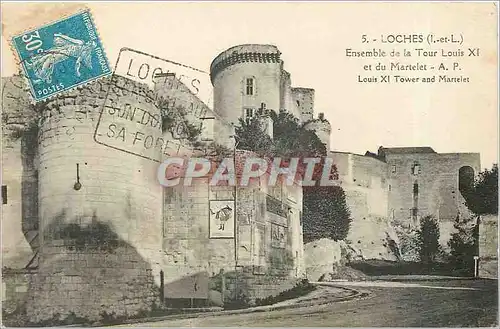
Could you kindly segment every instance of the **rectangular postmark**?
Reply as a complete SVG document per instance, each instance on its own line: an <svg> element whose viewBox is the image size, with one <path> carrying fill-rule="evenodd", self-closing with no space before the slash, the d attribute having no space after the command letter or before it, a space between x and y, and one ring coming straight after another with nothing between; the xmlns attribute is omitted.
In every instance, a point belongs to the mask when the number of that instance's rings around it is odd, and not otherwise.
<svg viewBox="0 0 500 329"><path fill-rule="evenodd" d="M20 62L21 66L30 88L32 96L35 101L40 101L94 80L111 74L110 66L96 28L89 10L85 10L76 14L12 37L12 43Z"/></svg>
<svg viewBox="0 0 500 329"><path fill-rule="evenodd" d="M165 156L171 156L193 151L192 147L183 139L184 122L190 122L201 131L207 123L207 117L211 118L212 111L209 107L212 96L212 92L208 73L191 67L128 48L122 48L120 52L110 80L107 94L103 103L94 136L95 142L127 153L160 163ZM177 122L173 126L167 129L165 125L165 115ZM183 112L182 117L187 120L179 120L179 111Z"/></svg>

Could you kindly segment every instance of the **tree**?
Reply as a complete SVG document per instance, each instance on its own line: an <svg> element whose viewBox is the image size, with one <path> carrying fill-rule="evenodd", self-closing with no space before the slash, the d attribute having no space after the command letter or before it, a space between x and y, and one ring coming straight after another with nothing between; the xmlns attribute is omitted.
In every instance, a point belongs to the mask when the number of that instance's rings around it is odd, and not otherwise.
<svg viewBox="0 0 500 329"><path fill-rule="evenodd" d="M472 190L464 196L468 208L477 215L488 214L498 214L498 165L494 164L491 170L486 169L480 173L478 178L475 182Z"/></svg>
<svg viewBox="0 0 500 329"><path fill-rule="evenodd" d="M477 226L474 218L462 218L457 215L454 225L455 232L451 234L451 238L448 242L448 246L450 247L450 255L452 261L457 268L466 269L471 269L472 271L473 258L477 253L477 240L476 236L477 232Z"/></svg>
<svg viewBox="0 0 500 329"><path fill-rule="evenodd" d="M433 263L438 255L440 250L439 239L440 235L438 223L434 217L430 216L426 216L421 219L420 224L420 228L417 233L418 243L418 249L420 261L425 264Z"/></svg>
<svg viewBox="0 0 500 329"><path fill-rule="evenodd" d="M304 231L304 241L308 242L323 238L329 238L335 241L345 239L349 231L351 221L350 212L346 202L345 193L340 186L317 186L313 187L304 187L303 207L304 217L303 227Z"/></svg>
<svg viewBox="0 0 500 329"><path fill-rule="evenodd" d="M349 230L351 221L350 213L346 201L345 193L340 186L320 186L320 178L322 174L327 151L325 146L314 131L306 129L293 114L283 110L278 113L272 113L273 125L275 154L284 158L297 157L301 159L309 157L321 157L321 162L315 168L313 178L316 182L316 186L303 187L303 219L304 240L307 242L322 238L329 238L335 240L346 239ZM337 176L337 171L335 165L330 172L331 176Z"/></svg>
<svg viewBox="0 0 500 329"><path fill-rule="evenodd" d="M254 117L247 120L239 119L239 126L235 126L235 131L237 138L238 144L238 148L244 150L250 150L262 155L266 155L272 152L273 147L272 145L273 143L269 135L264 131L261 123L258 117Z"/></svg>
<svg viewBox="0 0 500 329"><path fill-rule="evenodd" d="M463 187L461 191L466 201L467 207L477 216L471 218L461 218L458 215L454 224L455 231L451 236L449 243L451 259L457 268L473 270L473 257L478 254L478 245L479 227L477 224L477 217L484 214L498 214L498 165L494 164L491 170L487 169L480 173L478 179L469 186Z"/></svg>
<svg viewBox="0 0 500 329"><path fill-rule="evenodd" d="M277 156L285 158L294 157L298 157L300 158L326 156L327 151L325 146L313 131L305 129L304 127L294 115L284 110L280 110L279 113L271 112L271 117L273 121L274 148L273 153Z"/></svg>
<svg viewBox="0 0 500 329"><path fill-rule="evenodd" d="M281 110L277 113L271 110L271 117L273 121L273 140L264 132L258 118L254 118L248 121L239 120L240 124L236 129L237 140L239 141L238 148L249 150L272 157L282 157L282 167L292 158L299 158L299 165L298 172L303 174L305 167L303 158L321 157L321 162L315 166L313 178L316 182L316 186L303 187L303 212L304 240L309 241L322 238L330 238L336 240L344 239L348 233L351 221L350 214L343 189L338 186L320 186L320 178L322 174L327 152L326 148L314 131L306 129L294 115L285 110ZM329 176L337 176L336 166L333 166Z"/></svg>

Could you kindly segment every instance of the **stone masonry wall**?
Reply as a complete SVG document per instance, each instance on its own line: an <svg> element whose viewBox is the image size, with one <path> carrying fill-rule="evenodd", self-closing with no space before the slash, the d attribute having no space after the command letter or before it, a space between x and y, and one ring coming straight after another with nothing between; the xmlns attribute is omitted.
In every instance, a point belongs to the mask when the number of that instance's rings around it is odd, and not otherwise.
<svg viewBox="0 0 500 329"><path fill-rule="evenodd" d="M284 282L295 282L292 278L298 276L303 266L302 256L302 236L298 234L300 210L295 208L289 218L281 217L268 210L267 203L269 196L287 205L295 192L288 192L280 186L273 189L269 189L256 185L235 188L231 186L208 186L208 178L198 178L189 186L180 185L165 189L164 244L165 298L206 298L210 284L209 278L214 278L223 270L227 280L229 296L236 293L233 288L243 289L252 298L261 298L269 296L288 287ZM236 195L235 215L236 235L218 238L210 235L209 203L219 200L234 200ZM276 233L280 229L286 236L281 244L271 236ZM179 282L187 282L181 290ZM195 282L199 289L194 289ZM280 285L275 285L277 279Z"/></svg>
<svg viewBox="0 0 500 329"><path fill-rule="evenodd" d="M117 315L133 315L152 307L159 293L160 271L159 262L161 258L161 191L156 177L157 163L98 143L93 139L101 110L119 115L118 109L126 108L127 104L133 104L153 113L158 110L147 98L147 89L138 84L125 83L117 77L112 86L109 79L99 80L49 101L41 108L38 138L38 158L40 237L39 266L28 292L27 315L30 320L36 322L56 318L63 318L73 313L77 316L96 320L105 312ZM118 139L124 143L133 138L134 132L141 131L146 135L151 134L160 128L131 121L123 123L117 120L115 128L106 130L107 137Z"/></svg>
<svg viewBox="0 0 500 329"><path fill-rule="evenodd" d="M479 234L479 277L497 278L498 276L498 215L484 215L480 217Z"/></svg>
<svg viewBox="0 0 500 329"><path fill-rule="evenodd" d="M286 189L264 192L257 188L238 189L236 239L209 239L208 201L234 199L232 187L209 188L205 183L175 191L163 190L157 182L158 162L136 155L143 152L152 158L163 159L161 145L147 143L147 136L162 135L161 128L155 120L160 114L150 90L145 86L120 77L97 81L40 104L32 117L38 138L34 146L30 168L36 170L36 192L39 212L26 211L38 235L38 269L31 280L26 296L27 318L34 322L74 316L95 320L105 316L131 316L153 307L163 292L166 297L178 297L185 292L176 290L185 278L193 284L181 284L197 297L206 297L202 282L191 278L214 276L222 269L228 272L252 271L247 280L259 281L252 294L264 297L288 285L273 286L273 280L287 281L290 276L298 276L303 255L300 231L301 192L288 193ZM281 203L288 204L291 197L296 204L288 216L286 212L277 217L266 209L268 193ZM25 234L19 222L24 218L17 209L7 220L14 233ZM22 156L27 153L15 145L12 160L23 162ZM149 116L147 123L133 118L137 111ZM33 207L34 201L14 193L14 199L26 201ZM169 133L163 132L163 139L171 140ZM160 282L165 284L165 290L160 292ZM138 131L143 138L137 142ZM103 124L101 114L107 116ZM96 130L98 123L104 128Z"/></svg>
<svg viewBox="0 0 500 329"><path fill-rule="evenodd" d="M72 314L93 321L98 320L106 316L131 316L151 309L154 303L159 304L159 289L155 282L152 269L148 262L143 259L136 249L122 241L117 240L116 248L112 250L94 250L90 248L70 249L65 241L54 241L43 246L41 252L42 256L39 269L30 284L30 291L27 309L30 321L34 323L48 319L61 320Z"/></svg>
<svg viewBox="0 0 500 329"><path fill-rule="evenodd" d="M166 111L178 111L180 108L185 110L187 120L193 125L202 129L199 139L205 142L209 142L213 141L221 145L232 148L234 144L234 139L230 137L234 134L232 126L224 121L225 120L212 110L196 95L186 86L182 83L173 75L163 75L158 77L154 80L155 84L154 88L156 96L164 100L166 107ZM180 132L182 134L182 126L176 125L173 129L174 136Z"/></svg>
<svg viewBox="0 0 500 329"><path fill-rule="evenodd" d="M1 235L3 266L8 268L19 269L29 265L35 254L37 246L36 236L38 227L37 209L38 205L37 174L35 166L36 156L36 147L30 147L29 143L37 133L31 129L30 124L34 115L33 108L29 103L27 88L22 77L16 76L7 78L2 78L2 180L7 192L6 199L7 203L2 205L2 230Z"/></svg>
<svg viewBox="0 0 500 329"><path fill-rule="evenodd" d="M428 215L438 218L440 223L440 244L447 249L447 242L450 238L453 228L453 221L458 214L470 218L470 212L465 205L465 201L458 188L458 177L459 169L463 166L471 166L477 175L480 169L479 154L473 153L447 154L431 153L419 153L415 154L390 154L386 155L388 165L390 190L389 195L389 215L391 219L395 219L417 227L419 222L413 223L411 219L411 209L414 205L414 183L418 184L418 218ZM413 174L412 167L417 162L420 168L420 173Z"/></svg>
<svg viewBox="0 0 500 329"><path fill-rule="evenodd" d="M209 211L209 188L206 182L198 180L191 186L178 186L165 189L165 206L163 230L163 250L165 257L162 266L165 273L165 298L190 298L195 294L194 287L185 285L183 291L170 292L170 285L177 286L176 282L192 275L204 276L206 272L210 276L216 276L222 268L228 271L234 268L234 241L230 239L209 239L209 223L208 219ZM219 199L228 199L219 193ZM206 280L203 284L208 285Z"/></svg>
<svg viewBox="0 0 500 329"><path fill-rule="evenodd" d="M26 303L28 296L28 290L29 284L34 274L33 270L8 270L4 269L2 272L2 311L5 314L13 313L21 309Z"/></svg>
<svg viewBox="0 0 500 329"><path fill-rule="evenodd" d="M367 259L382 259L397 260L396 256L390 246L388 238L394 238L387 215L388 193L387 166L384 162L374 158L350 153L331 152L330 156L336 165L342 187L346 194L346 199L351 215L352 220L350 230L347 238L355 249L359 250L362 256Z"/></svg>
<svg viewBox="0 0 500 329"><path fill-rule="evenodd" d="M291 87L291 98L292 98L291 102L294 109L290 112L298 113L298 117L302 122L306 122L313 119L314 115L314 104L315 90L310 88Z"/></svg>

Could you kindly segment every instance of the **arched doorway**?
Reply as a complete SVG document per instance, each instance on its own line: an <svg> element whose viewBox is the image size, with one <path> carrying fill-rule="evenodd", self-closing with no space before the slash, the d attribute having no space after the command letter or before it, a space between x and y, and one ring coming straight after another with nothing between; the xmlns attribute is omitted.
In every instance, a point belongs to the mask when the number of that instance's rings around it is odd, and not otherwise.
<svg viewBox="0 0 500 329"><path fill-rule="evenodd" d="M464 166L459 169L459 190L462 195L464 198L472 192L474 188L474 177L475 173L473 168L469 166Z"/></svg>

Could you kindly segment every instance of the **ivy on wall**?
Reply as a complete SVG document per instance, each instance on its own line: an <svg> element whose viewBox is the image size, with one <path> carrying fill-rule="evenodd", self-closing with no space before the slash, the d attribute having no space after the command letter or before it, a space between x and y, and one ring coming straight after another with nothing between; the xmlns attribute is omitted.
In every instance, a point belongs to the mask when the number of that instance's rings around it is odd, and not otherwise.
<svg viewBox="0 0 500 329"><path fill-rule="evenodd" d="M462 193L466 201L467 207L474 213L478 215L489 214L498 214L498 165L494 163L492 169L486 169L480 173L477 179L472 183L473 185L468 189L462 189Z"/></svg>
<svg viewBox="0 0 500 329"><path fill-rule="evenodd" d="M184 106L180 106L170 107L168 101L163 99L159 99L156 106L160 109L162 125L162 132L169 131L176 138L182 138L187 140L191 142L196 142L202 130L202 125L195 125L190 123L187 118L187 112Z"/></svg>
<svg viewBox="0 0 500 329"><path fill-rule="evenodd" d="M262 156L270 158L280 157L282 161L282 167L286 165L291 158L299 158L298 174L304 173L305 165L301 160L305 158L320 157L322 162L316 165L312 178L317 182L316 186L303 187L303 226L305 242L323 238L329 238L337 240L343 239L347 236L351 221L350 212L347 205L343 189L338 186L319 186L327 152L326 148L314 131L306 129L295 116L283 109L277 113L271 110L270 115L273 121L273 140L266 134L259 118L255 117L247 120L239 119L239 124L236 128L236 137L238 141L238 148L253 151ZM332 167L329 178L337 178L336 166Z"/></svg>

